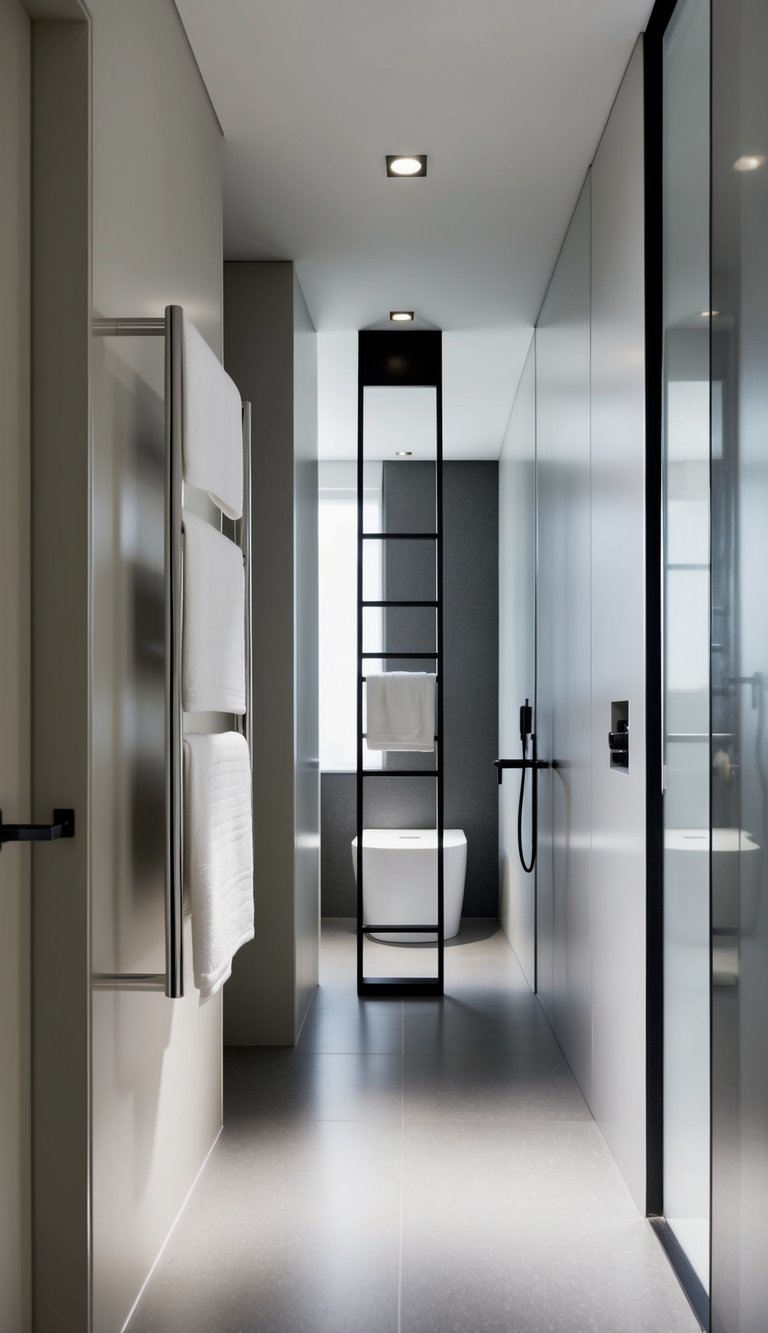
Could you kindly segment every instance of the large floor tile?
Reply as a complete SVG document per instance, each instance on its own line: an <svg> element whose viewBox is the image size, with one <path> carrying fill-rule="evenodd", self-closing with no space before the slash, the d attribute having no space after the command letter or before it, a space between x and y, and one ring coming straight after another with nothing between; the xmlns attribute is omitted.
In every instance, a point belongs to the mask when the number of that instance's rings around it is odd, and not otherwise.
<svg viewBox="0 0 768 1333"><path fill-rule="evenodd" d="M590 1114L574 1078L563 1057L515 1056L505 1054L475 1053L406 1055L404 1059L404 1115L406 1120L540 1121L590 1120Z"/></svg>
<svg viewBox="0 0 768 1333"><path fill-rule="evenodd" d="M324 1122L286 1125L267 1123L224 1134L166 1250L130 1328L131 1333L361 1333L397 1333L400 1133L395 1127Z"/></svg>
<svg viewBox="0 0 768 1333"><path fill-rule="evenodd" d="M452 1008L447 1000L443 1010L426 1014L410 1012L403 1019L404 1049L405 1055L416 1055L476 1053L560 1057L560 1049L547 1023L536 1016L526 1017L509 1017L489 1009L457 1005Z"/></svg>
<svg viewBox="0 0 768 1333"><path fill-rule="evenodd" d="M302 1052L295 1050L253 1050L246 1048L229 1048L225 1053L225 1090L224 1109L225 1125L231 1117L283 1119L301 1117L311 1120L335 1120L398 1121L401 1115L402 1060L399 1054Z"/></svg>
<svg viewBox="0 0 768 1333"><path fill-rule="evenodd" d="M357 1001L353 1004L317 1005L312 1008L303 1026L298 1043L299 1052L356 1053L401 1053L403 1036L402 1004L396 1002L392 1004L373 1001Z"/></svg>
<svg viewBox="0 0 768 1333"><path fill-rule="evenodd" d="M500 1126L435 1123L405 1126L403 1224L402 1333L477 1333L592 1333L694 1333L698 1326L656 1240L644 1220L640 1218L594 1124Z"/></svg>
<svg viewBox="0 0 768 1333"><path fill-rule="evenodd" d="M640 1217L508 943L492 922L463 922L461 936L446 948L446 997L441 1000L360 1000L357 996L354 922L338 922L323 931L320 986L295 1049L230 1049L225 1056L225 1130L129 1326L129 1333L588 1333L695 1333L697 1325L657 1241ZM369 956L386 972L414 972L428 952L377 945Z"/></svg>

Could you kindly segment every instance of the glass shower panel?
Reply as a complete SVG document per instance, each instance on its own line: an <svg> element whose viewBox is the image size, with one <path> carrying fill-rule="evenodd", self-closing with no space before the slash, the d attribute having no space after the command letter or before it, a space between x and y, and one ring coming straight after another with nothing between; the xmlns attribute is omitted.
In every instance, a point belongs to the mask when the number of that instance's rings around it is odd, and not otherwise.
<svg viewBox="0 0 768 1333"><path fill-rule="evenodd" d="M720 446L713 401L712 524L713 894L713 1140L712 1333L762 1333L768 1323L768 1024L768 866L764 852L768 838L768 218L768 6L764 0L713 0L712 137L712 244L713 306L720 312L712 327L713 374L722 387Z"/></svg>
<svg viewBox="0 0 768 1333"><path fill-rule="evenodd" d="M709 125L709 0L681 0L664 38L664 148L663 171L664 225L664 644L663 683L665 792L664 804L664 1212L667 1221L704 1289L709 1291L710 1003L709 777L710 595L709 508L710 430Z"/></svg>

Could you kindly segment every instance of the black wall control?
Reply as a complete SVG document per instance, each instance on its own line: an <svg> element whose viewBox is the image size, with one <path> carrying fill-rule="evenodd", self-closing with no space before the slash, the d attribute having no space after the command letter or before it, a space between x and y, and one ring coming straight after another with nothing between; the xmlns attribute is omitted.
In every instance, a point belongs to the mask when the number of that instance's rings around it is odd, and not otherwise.
<svg viewBox="0 0 768 1333"><path fill-rule="evenodd" d="M628 701L614 701L611 705L611 725L608 736L610 763L611 768L627 771L629 767L629 706Z"/></svg>

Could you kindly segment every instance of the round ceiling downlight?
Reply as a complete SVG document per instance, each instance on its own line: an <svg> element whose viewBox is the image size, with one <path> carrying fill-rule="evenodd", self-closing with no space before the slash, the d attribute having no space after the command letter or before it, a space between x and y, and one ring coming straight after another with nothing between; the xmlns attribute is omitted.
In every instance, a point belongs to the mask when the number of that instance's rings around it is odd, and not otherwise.
<svg viewBox="0 0 768 1333"><path fill-rule="evenodd" d="M386 159L386 165L387 175L391 177L424 177L427 173L427 154L387 154Z"/></svg>

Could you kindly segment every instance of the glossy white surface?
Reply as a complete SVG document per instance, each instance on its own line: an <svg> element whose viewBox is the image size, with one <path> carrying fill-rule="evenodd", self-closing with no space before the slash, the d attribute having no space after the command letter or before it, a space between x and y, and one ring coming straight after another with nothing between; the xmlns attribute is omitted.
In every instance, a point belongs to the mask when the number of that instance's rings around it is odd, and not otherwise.
<svg viewBox="0 0 768 1333"><path fill-rule="evenodd" d="M641 41L635 49L592 168L591 394L592 704L592 896L593 1066L591 1108L640 1210L645 1208L645 1005L646 835L644 556L645 505L644 476L645 445L643 155L643 54ZM629 700L631 746L629 771L610 768L607 741L613 700Z"/></svg>
<svg viewBox="0 0 768 1333"><path fill-rule="evenodd" d="M536 348L532 340L504 439L499 466L499 757L516 757L520 755L519 708L527 696L534 703L536 690L535 663L536 489L535 466L536 444ZM500 922L532 989L536 983L536 877L525 873L520 865L517 843L518 800L520 773L507 772L499 791ZM526 850L530 847L530 782L523 821Z"/></svg>
<svg viewBox="0 0 768 1333"><path fill-rule="evenodd" d="M437 918L437 830L372 829L363 831L364 874L363 879L364 914L366 923L402 925L433 923ZM444 939L453 938L459 930L464 891L467 851L467 841L463 830L445 829L444 837ZM408 932L394 935L378 931L371 937L393 943L417 943L436 939L436 933ZM354 873L357 879L357 840L356 836L351 843Z"/></svg>
<svg viewBox="0 0 768 1333"><path fill-rule="evenodd" d="M536 335L537 381L538 569L537 717L539 758L557 763L557 768L542 771L539 778L538 941L538 980L540 997L587 1100L591 1094L592 1062L592 973L590 897L592 805L591 797L590 508L590 180L583 188L543 307Z"/></svg>

